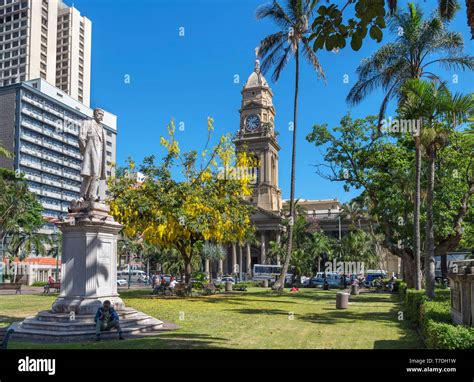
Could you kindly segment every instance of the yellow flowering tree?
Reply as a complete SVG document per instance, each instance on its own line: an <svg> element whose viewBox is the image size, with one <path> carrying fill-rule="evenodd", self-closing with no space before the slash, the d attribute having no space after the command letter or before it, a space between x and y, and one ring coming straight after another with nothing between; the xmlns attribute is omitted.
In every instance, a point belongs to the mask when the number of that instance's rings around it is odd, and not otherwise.
<svg viewBox="0 0 474 382"><path fill-rule="evenodd" d="M145 175L145 180L139 184L136 179L135 163L130 159L128 168L117 168L116 177L109 184L111 213L124 227L124 233L130 237L141 236L145 242L167 249L174 249L178 251L184 263L186 284L190 281L193 259L199 255L204 242L211 242L223 244L242 241L252 233L253 229L250 220L251 206L243 198L252 194L251 184L255 173L249 170L256 166L255 159L245 151L237 152L229 135L222 136L216 146L208 149L214 128L212 118L208 118L207 143L200 156L193 150L182 154L175 136L175 128L173 120L168 126L168 137L161 137L160 143L167 151L160 164L156 164L154 156L146 157L138 170ZM173 170L181 170L180 181L173 176Z"/></svg>

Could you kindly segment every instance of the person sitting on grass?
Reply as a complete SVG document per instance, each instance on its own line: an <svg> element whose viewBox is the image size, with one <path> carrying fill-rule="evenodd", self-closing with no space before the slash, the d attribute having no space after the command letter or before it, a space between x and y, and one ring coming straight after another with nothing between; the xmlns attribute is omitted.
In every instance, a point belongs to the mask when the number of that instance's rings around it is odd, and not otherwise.
<svg viewBox="0 0 474 382"><path fill-rule="evenodd" d="M96 328L96 340L100 342L101 331L108 331L113 328L116 328L118 331L120 341L124 339L121 328L119 322L119 317L115 309L111 307L111 304L109 300L105 300L102 307L99 308L95 316Z"/></svg>

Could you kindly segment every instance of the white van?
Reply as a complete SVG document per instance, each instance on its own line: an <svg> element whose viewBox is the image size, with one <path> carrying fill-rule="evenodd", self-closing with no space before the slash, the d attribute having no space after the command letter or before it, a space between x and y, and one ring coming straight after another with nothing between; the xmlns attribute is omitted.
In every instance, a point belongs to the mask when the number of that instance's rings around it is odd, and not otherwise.
<svg viewBox="0 0 474 382"><path fill-rule="evenodd" d="M147 277L145 272L140 270L131 270L130 280L133 282L143 282L145 281ZM128 281L129 277L129 271L127 270L123 270L121 271L117 271L117 279L124 279Z"/></svg>

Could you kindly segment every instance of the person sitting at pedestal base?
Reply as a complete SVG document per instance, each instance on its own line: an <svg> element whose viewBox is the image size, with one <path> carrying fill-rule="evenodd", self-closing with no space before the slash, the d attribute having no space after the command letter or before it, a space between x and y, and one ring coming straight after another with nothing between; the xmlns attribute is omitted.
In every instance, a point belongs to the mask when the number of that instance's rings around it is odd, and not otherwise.
<svg viewBox="0 0 474 382"><path fill-rule="evenodd" d="M111 307L111 303L109 300L105 300L102 307L99 308L95 316L96 328L96 340L99 341L102 331L108 331L113 328L118 329L119 339L124 340L119 322L119 317L115 309Z"/></svg>

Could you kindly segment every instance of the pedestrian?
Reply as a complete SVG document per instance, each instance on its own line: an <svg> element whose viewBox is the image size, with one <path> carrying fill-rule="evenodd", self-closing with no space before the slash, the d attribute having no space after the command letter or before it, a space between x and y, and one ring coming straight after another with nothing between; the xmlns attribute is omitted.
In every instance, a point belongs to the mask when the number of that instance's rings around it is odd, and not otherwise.
<svg viewBox="0 0 474 382"><path fill-rule="evenodd" d="M119 335L119 339L123 340L124 339L121 328L119 322L119 317L114 308L111 307L111 303L109 300L105 300L102 305L97 311L95 316L96 328L96 340L100 341L101 332L108 331L113 328L117 329Z"/></svg>

